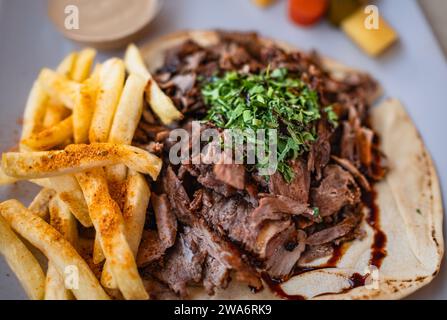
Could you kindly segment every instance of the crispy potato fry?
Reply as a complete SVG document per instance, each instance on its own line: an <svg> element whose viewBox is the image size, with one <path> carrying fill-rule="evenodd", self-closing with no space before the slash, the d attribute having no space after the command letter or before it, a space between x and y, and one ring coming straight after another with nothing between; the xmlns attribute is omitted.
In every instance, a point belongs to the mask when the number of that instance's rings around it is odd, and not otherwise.
<svg viewBox="0 0 447 320"><path fill-rule="evenodd" d="M94 240L93 249L93 262L94 264L98 264L105 260L104 252L103 251L100 243L99 236L96 236Z"/></svg>
<svg viewBox="0 0 447 320"><path fill-rule="evenodd" d="M73 295L69 289L68 291L65 287L64 279L59 273L53 263L49 260L46 274L45 285L45 291L44 300L72 300L74 299Z"/></svg>
<svg viewBox="0 0 447 320"><path fill-rule="evenodd" d="M81 189L75 177L71 175L64 175L50 178L50 183L53 189L57 192L60 199L67 205L71 212L81 224L85 227L92 227L92 222L89 216L88 208L83 194Z"/></svg>
<svg viewBox="0 0 447 320"><path fill-rule="evenodd" d="M125 84L113 121L108 141L111 143L130 145L142 114L143 106L143 99L146 83L144 79L138 75L134 74L130 74Z"/></svg>
<svg viewBox="0 0 447 320"><path fill-rule="evenodd" d="M61 199L58 195L51 200L49 205L50 217L50 223L57 231L63 235L65 239L69 241L75 249L77 246L78 234L76 221L69 208Z"/></svg>
<svg viewBox="0 0 447 320"><path fill-rule="evenodd" d="M40 190L40 191L33 200L28 207L28 209L36 215L45 220L49 213L49 205L51 200L55 197L56 193L53 189L44 188Z"/></svg>
<svg viewBox="0 0 447 320"><path fill-rule="evenodd" d="M126 81L114 118L109 137L109 142L112 143L130 145L142 114L143 104L143 100L145 85L145 80L140 76L135 74L131 74ZM122 165L118 165L114 166L108 167L106 169L107 176L109 181L122 181L126 178L127 172L126 167Z"/></svg>
<svg viewBox="0 0 447 320"><path fill-rule="evenodd" d="M151 78L151 74L149 73L139 50L135 44L130 44L127 48L124 59L125 66L129 74L136 74L141 76L146 82Z"/></svg>
<svg viewBox="0 0 447 320"><path fill-rule="evenodd" d="M89 132L92 119L94 113L97 96L99 85L99 75L101 66L97 64L90 78L83 82L77 97L75 105L73 109L73 125L74 143L87 143L89 139Z"/></svg>
<svg viewBox="0 0 447 320"><path fill-rule="evenodd" d="M144 177L139 172L130 171L127 181L126 199L124 204L123 213L126 239L135 258L140 244L146 217L146 211L150 200L151 192L149 187ZM117 288L116 280L115 282L110 268L110 263L106 261L103 272L101 276L101 282L106 288Z"/></svg>
<svg viewBox="0 0 447 320"><path fill-rule="evenodd" d="M11 229L6 220L0 215L0 253L4 256L6 261L11 269L15 274L25 291L30 299L37 300L43 299L44 297L45 275L40 265L36 259L26 246L16 235Z"/></svg>
<svg viewBox="0 0 447 320"><path fill-rule="evenodd" d="M76 248L77 246L78 235L76 222L67 205L57 196L51 200L49 207L50 215L50 224L68 241ZM72 300L74 297L70 290L66 288L64 277L58 273L57 269L53 263L49 260L46 278L45 295L45 300Z"/></svg>
<svg viewBox="0 0 447 320"><path fill-rule="evenodd" d="M43 128L49 128L57 124L66 118L70 115L70 110L62 105L60 104L56 101L49 99L48 101L44 119L43 120Z"/></svg>
<svg viewBox="0 0 447 320"><path fill-rule="evenodd" d="M78 281L74 281L74 286L78 287L71 290L78 300L98 300L109 299L108 295L103 290L93 273L89 268L87 264L68 241L62 238L60 233L42 219L36 216L19 202L15 200L9 200L0 204L0 213L11 226L14 230L26 239L34 246L44 253L47 258L53 263L59 274L64 274L68 270L77 271Z"/></svg>
<svg viewBox="0 0 447 320"><path fill-rule="evenodd" d="M28 138L21 141L22 144L34 150L48 150L62 144L73 136L73 117L69 115L69 117L53 126L32 135Z"/></svg>
<svg viewBox="0 0 447 320"><path fill-rule="evenodd" d="M77 82L82 82L88 78L94 60L96 55L96 50L91 48L87 48L78 53L76 61L73 68L71 72L71 79Z"/></svg>
<svg viewBox="0 0 447 320"><path fill-rule="evenodd" d="M118 164L118 165L109 166L105 168L106 172L107 180L112 183L123 181L126 179L127 173L127 168L126 166L122 164Z"/></svg>
<svg viewBox="0 0 447 320"><path fill-rule="evenodd" d="M47 96L41 85L39 81L36 81L33 86L29 95L26 105L24 113L23 124L22 129L21 140L27 139L33 134L37 132L42 128L43 124L43 120L45 115L46 109L46 104L48 100Z"/></svg>
<svg viewBox="0 0 447 320"><path fill-rule="evenodd" d="M170 98L164 93L153 79L144 63L143 59L139 50L133 43L127 47L125 58L125 64L129 74L137 74L144 78L147 84L146 91L146 100L154 112L166 126L175 121L183 118L182 112L178 111Z"/></svg>
<svg viewBox="0 0 447 320"><path fill-rule="evenodd" d="M102 168L95 168L76 175L83 191L89 208L90 215L96 230L99 235L100 243L107 261L109 261L111 270L121 292L126 299L148 299L148 295L140 278L133 253L129 246L126 239L125 233L124 221L119 208L115 201L114 202L110 196L104 172Z"/></svg>
<svg viewBox="0 0 447 320"><path fill-rule="evenodd" d="M171 99L163 92L155 81L156 80L150 80L146 88L146 100L149 104L154 112L166 126L175 121L182 119L183 117L182 113L176 109Z"/></svg>
<svg viewBox="0 0 447 320"><path fill-rule="evenodd" d="M134 170L149 175L156 180L161 169L162 163L158 157L144 150L132 146L122 145L117 145L106 143L94 143L89 145L77 144L67 146L64 150L50 151L28 152L24 153L12 152L4 153L2 157L2 166L3 170L7 175L18 178L27 179L32 179L50 177L80 172L91 168L119 164L121 163Z"/></svg>
<svg viewBox="0 0 447 320"><path fill-rule="evenodd" d="M43 188L45 188L52 189L53 187L49 178L43 178L39 179L33 179L27 180Z"/></svg>
<svg viewBox="0 0 447 320"><path fill-rule="evenodd" d="M75 65L77 59L78 53L74 52L66 56L59 65L56 70L57 72L58 73L70 79L71 79L71 75L73 68Z"/></svg>
<svg viewBox="0 0 447 320"><path fill-rule="evenodd" d="M80 89L80 84L70 80L64 76L57 73L49 69L43 69L40 74L38 80L40 84L49 97L56 100L57 102L62 104L69 109L73 109L75 102L76 97Z"/></svg>
<svg viewBox="0 0 447 320"><path fill-rule="evenodd" d="M18 179L9 176L2 170L4 169L0 168L0 186L5 185L13 184L14 183L18 181Z"/></svg>
<svg viewBox="0 0 447 320"><path fill-rule="evenodd" d="M96 101L96 105L91 124L89 135L90 142L107 142L114 115L123 89L125 74L125 69L124 64L121 59L112 58L104 63L101 68L99 78L99 92Z"/></svg>

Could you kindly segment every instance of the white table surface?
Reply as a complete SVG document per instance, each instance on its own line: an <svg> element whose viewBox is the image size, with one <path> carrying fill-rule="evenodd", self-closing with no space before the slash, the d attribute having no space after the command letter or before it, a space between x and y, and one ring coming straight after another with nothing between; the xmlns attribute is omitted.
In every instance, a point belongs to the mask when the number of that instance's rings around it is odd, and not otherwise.
<svg viewBox="0 0 447 320"><path fill-rule="evenodd" d="M408 109L423 137L436 163L441 181L445 186L447 182L447 156L445 131L447 116L447 66L446 61L416 1L410 0L376 1L381 13L395 28L400 36L400 42L378 59L372 59L363 54L343 33L324 23L309 29L302 29L289 22L286 15L285 0L266 10L259 10L246 0L166 0L164 8L140 44L157 36L182 29L192 29L221 28L239 30L256 30L264 35L288 41L304 49L314 49L350 65L371 72L385 87L385 96L399 98ZM40 69L45 66L54 67L66 53L79 48L76 44L64 39L47 19L45 0L0 0L0 150L4 151L16 144L19 137L20 127L19 122L29 90ZM26 297L4 262L0 257L0 299L20 299ZM443 265L441 272L432 283L410 297L419 299L447 299L447 273ZM28 198L36 189L29 185L24 187L0 188L0 200L15 197ZM121 51L100 53L100 60L112 55L122 55Z"/></svg>

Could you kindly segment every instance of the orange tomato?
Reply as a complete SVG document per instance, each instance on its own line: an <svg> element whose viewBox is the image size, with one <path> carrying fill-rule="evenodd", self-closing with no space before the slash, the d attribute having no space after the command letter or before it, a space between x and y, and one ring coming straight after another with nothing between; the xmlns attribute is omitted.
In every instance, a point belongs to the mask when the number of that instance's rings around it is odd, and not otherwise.
<svg viewBox="0 0 447 320"><path fill-rule="evenodd" d="M313 24L319 21L324 15L328 7L328 0L289 0L289 15L292 21L300 25L304 26L308 26Z"/></svg>

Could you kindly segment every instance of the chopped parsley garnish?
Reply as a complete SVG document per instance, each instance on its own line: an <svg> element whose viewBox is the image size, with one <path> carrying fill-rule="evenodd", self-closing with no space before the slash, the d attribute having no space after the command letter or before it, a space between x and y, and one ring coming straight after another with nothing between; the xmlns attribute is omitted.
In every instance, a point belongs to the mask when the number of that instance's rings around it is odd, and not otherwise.
<svg viewBox="0 0 447 320"><path fill-rule="evenodd" d="M320 216L320 211L318 207L314 207L313 210L313 216L316 218Z"/></svg>
<svg viewBox="0 0 447 320"><path fill-rule="evenodd" d="M309 88L302 80L289 77L287 69L281 68L272 71L268 69L260 74L240 74L236 72L228 72L221 77L215 77L201 88L205 103L210 106L206 119L220 128L227 129L238 129L243 131L249 129L255 131L259 129L277 129L277 150L278 169L282 174L285 180L289 182L293 179L294 174L287 161L296 158L308 149L317 137L315 124L321 117L317 93ZM336 127L338 118L330 105L322 110L326 112L328 121ZM260 168L266 165L262 159L257 159L256 167ZM265 142L266 157L268 158L268 130Z"/></svg>

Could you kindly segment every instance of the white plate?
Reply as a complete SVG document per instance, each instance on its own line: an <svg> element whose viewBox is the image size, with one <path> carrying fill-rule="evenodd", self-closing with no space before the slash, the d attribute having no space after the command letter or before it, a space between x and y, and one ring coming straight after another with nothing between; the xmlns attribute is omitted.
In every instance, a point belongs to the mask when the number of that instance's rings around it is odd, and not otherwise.
<svg viewBox="0 0 447 320"><path fill-rule="evenodd" d="M381 13L395 27L401 38L399 44L384 54L381 58L373 60L366 56L339 31L324 23L310 29L300 29L287 20L285 0L280 0L278 4L266 10L256 9L249 0L169 0L151 26L151 33L145 39L150 40L157 36L182 29L192 29L221 28L239 30L255 30L267 36L285 40L305 49L315 48L322 53L358 68L371 72L382 84L385 89L385 95L399 98L408 109L434 158L441 181L445 186L447 181L447 153L445 133L447 114L446 102L447 66L446 61L416 1L401 0L385 1L376 1ZM45 1L0 0L0 150L5 150L17 143L20 127L17 121L21 116L29 89L42 66L54 67L65 54L79 47L64 39L47 19ZM0 299L19 299L25 296L2 259L0 259ZM447 274L444 263L441 272L434 282L410 297L412 298L447 299ZM18 197L25 200L31 196L32 190L28 185L22 188L0 188L0 199ZM100 60L108 56L100 54ZM447 194L444 189L444 201Z"/></svg>

